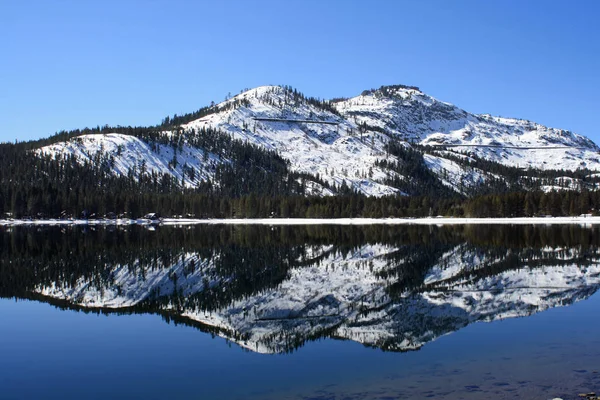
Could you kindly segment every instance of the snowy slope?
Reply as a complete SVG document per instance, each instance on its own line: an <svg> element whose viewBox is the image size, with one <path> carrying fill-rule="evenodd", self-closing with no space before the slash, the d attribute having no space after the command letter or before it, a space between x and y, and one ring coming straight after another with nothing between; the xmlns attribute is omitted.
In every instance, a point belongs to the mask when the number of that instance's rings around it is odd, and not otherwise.
<svg viewBox="0 0 600 400"><path fill-rule="evenodd" d="M132 171L135 176L154 173L160 176L166 174L174 176L180 183L183 179L185 187L195 187L199 182L208 180L213 177L216 165L228 161L220 159L216 154L205 154L204 150L184 145L181 151L177 151L177 163L172 163L175 151L172 146L156 144L154 150L145 142L133 136L114 133L112 134L93 134L80 136L69 141L46 146L38 150L38 153L62 158L70 156L74 156L81 162L99 163L104 161L108 163L116 174L125 175ZM193 180L190 173L184 173L184 169L194 171Z"/></svg>
<svg viewBox="0 0 600 400"><path fill-rule="evenodd" d="M395 137L425 145L460 145L477 146L481 145L523 147L570 147L566 149L530 149L471 147L455 147L456 150L472 152L480 157L507 165L525 168L529 167L545 169L562 169L573 170L579 168L600 169L600 162L598 154L599 148L589 139L565 130L551 128L525 120L514 119L472 114L449 103L440 101L414 88L399 86L366 91L356 97L335 103L336 107L347 119L382 129Z"/></svg>
<svg viewBox="0 0 600 400"><path fill-rule="evenodd" d="M424 155L425 165L448 187L462 193L500 177L486 171L465 167L448 158L452 156L466 157L467 153L512 167L574 170L580 168L600 170L599 148L589 139L565 130L550 128L528 121L471 114L450 104L439 101L415 88L396 86L367 91L356 97L332 103L327 107L299 98L293 90L279 86L264 86L246 91L211 108L207 115L181 126L184 130L198 132L203 128L215 128L241 140L275 151L290 162L291 170L315 175L337 188L344 184L364 194L378 196L403 193L389 184L389 178L412 179L376 165L378 161L403 162L385 151L385 147L389 140L426 145L499 146L505 147L449 147L444 151ZM212 177L216 164L226 161L211 153L207 161L203 150L184 143L182 154L178 154L178 165L171 165L174 154L170 146L158 145L158 149L150 149L147 143L126 135L109 134L105 135L88 135L44 147L39 152L52 155L73 155L82 161L96 161L102 153L113 160L115 173L126 174L131 167L139 169L143 162L146 173L171 174L188 188ZM332 191L312 182L306 194L331 195ZM194 170L193 179L183 172L184 165ZM561 188L559 183L547 185L546 190ZM567 182L562 188L577 187L577 182Z"/></svg>
<svg viewBox="0 0 600 400"><path fill-rule="evenodd" d="M228 105L242 100L246 104L238 108L221 111L184 125L185 129L200 129L204 127L213 127L230 133L233 137L274 150L290 161L292 170L316 174L332 184L341 185L343 181L363 193L376 196L397 193L397 190L378 182L386 176L384 171L374 166L374 162L385 157L383 146L387 139L376 133L371 133L360 138L355 124L327 111L305 102L295 101L289 91L280 86L264 86L247 91L217 106L217 108L226 109ZM289 120L334 122L338 125L313 123L289 122ZM257 120L257 118L287 120L281 121Z"/></svg>

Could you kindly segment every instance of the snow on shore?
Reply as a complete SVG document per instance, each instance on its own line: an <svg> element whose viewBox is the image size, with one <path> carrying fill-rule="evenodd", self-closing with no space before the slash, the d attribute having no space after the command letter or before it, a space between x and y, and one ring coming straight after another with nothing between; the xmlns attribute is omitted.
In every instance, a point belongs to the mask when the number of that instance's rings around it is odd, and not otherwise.
<svg viewBox="0 0 600 400"><path fill-rule="evenodd" d="M580 224L585 225L600 224L600 216L578 216L574 217L531 217L509 218L463 218L441 217L415 218L331 218L327 219L309 218L287 218L241 219L189 219L167 218L161 220L160 225L167 225L171 226L184 225L211 224L248 225L379 225L383 224L394 225L409 225L413 224L426 225L492 224L538 224L542 225L553 224ZM74 220L44 219L35 220L13 219L0 219L0 226L33 225L156 225L157 221L142 219L89 220L78 219Z"/></svg>

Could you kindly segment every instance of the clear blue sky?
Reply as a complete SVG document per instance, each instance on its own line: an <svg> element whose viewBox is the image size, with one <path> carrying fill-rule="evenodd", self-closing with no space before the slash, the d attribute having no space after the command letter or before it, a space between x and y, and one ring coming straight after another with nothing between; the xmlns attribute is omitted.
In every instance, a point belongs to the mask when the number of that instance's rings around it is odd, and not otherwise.
<svg viewBox="0 0 600 400"><path fill-rule="evenodd" d="M0 142L45 137L59 130L101 125L152 125L167 115L189 112L250 87L266 84L290 84L308 95L324 98L358 95L363 89L398 83L418 86L427 93L473 112L524 118L586 135L600 142L599 116L600 66L600 1L507 0L489 1L482 0L296 1L151 1L118 0L96 1L52 1L0 0Z"/></svg>

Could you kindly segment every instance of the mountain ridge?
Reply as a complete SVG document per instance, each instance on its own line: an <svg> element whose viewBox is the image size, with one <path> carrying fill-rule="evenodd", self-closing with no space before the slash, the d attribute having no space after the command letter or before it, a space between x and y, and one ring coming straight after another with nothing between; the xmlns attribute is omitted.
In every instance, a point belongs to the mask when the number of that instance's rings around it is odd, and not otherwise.
<svg viewBox="0 0 600 400"><path fill-rule="evenodd" d="M423 175L431 174L434 178L427 178L428 182L437 181L435 191L439 192L444 187L461 195L476 193L493 182L502 181L508 190L512 189L507 177L482 168L466 165L472 160L479 159L512 168L546 171L600 170L599 147L589 139L566 130L550 128L529 121L473 114L421 92L416 86L391 85L364 91L358 96L347 99L321 100L309 97L288 86L259 86L193 113L164 119L162 125L152 128L171 140L182 141L177 136L179 131L192 132L192 136L208 129L218 130L234 139L277 153L288 162L290 171L319 177L308 184L305 195L335 195L338 187L347 186L353 191L369 196L402 195L419 195L414 187L422 186L420 181L414 186L408 182L415 177L406 175L407 163L418 162ZM184 187L193 189L203 181L213 180L215 164L231 162L212 153L206 156L206 149L195 148L183 139L183 143L168 143L175 149L179 146L183 162L173 166L173 153L166 146L154 151L158 158L133 143L128 134L119 138L126 150L124 157L113 148L105 153L114 157L123 168L133 168L142 159L154 160L148 171L172 175ZM37 152L55 157L74 155L80 159L90 159L88 155L102 151L102 137L73 138L42 147ZM575 180L560 184L558 172L555 181L541 186L530 180L523 188L548 190L577 188L582 183ZM394 146L397 152L416 151L423 156L418 160L404 160L404 154L391 154L389 146ZM115 141L117 132L108 132L107 141ZM187 178L182 166L193 172L193 178ZM115 169L115 174L125 174L122 169Z"/></svg>

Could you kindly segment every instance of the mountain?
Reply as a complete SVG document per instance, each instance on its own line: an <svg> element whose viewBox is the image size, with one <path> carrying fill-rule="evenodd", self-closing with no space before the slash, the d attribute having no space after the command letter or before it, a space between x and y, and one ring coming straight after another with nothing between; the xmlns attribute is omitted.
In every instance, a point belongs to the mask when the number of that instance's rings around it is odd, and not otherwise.
<svg viewBox="0 0 600 400"><path fill-rule="evenodd" d="M526 168L557 169L574 170L578 168L588 168L596 170L599 165L598 146L589 139L565 130L546 127L531 121L472 114L451 104L440 101L422 92L418 88L396 85L363 92L360 96L336 102L335 105L345 118L352 120L357 124L382 130L402 140L425 145L467 146L459 148L480 157L506 165ZM481 146L501 146L505 147L483 147Z"/></svg>
<svg viewBox="0 0 600 400"><path fill-rule="evenodd" d="M58 135L35 150L37 155L63 159L74 157L81 163L106 160L114 175L139 177L168 175L181 188L225 187L233 183L224 181L219 169L227 166L241 170L240 161L257 164L251 157L232 158L231 153L220 145L224 138L283 159L281 181L294 182L299 186L291 191L305 195L328 196L351 191L371 196L400 195L468 196L514 190L595 189L600 169L600 148L589 139L565 130L550 128L528 121L473 114L427 95L415 87L396 85L365 91L355 98L326 101L308 97L288 86L265 86L245 91L218 104L203 108L194 113L165 119L161 126L139 129L118 127L97 129L91 134L79 131L73 134Z"/></svg>

